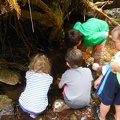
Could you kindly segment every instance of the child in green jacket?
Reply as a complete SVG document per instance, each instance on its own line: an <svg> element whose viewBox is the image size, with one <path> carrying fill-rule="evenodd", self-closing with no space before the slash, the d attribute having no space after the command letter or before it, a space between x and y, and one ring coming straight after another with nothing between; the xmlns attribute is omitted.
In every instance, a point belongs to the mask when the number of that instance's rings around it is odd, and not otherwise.
<svg viewBox="0 0 120 120"><path fill-rule="evenodd" d="M101 55L103 49L108 35L109 29L109 27L106 21L96 18L94 18L94 15L92 13L88 12L87 15L87 21L83 23L77 22L74 24L73 29L68 31L65 36L65 42L68 47L72 47L76 46L78 47L81 43L85 46L93 46L93 51L92 55L94 59L95 60L93 61L98 63L100 61ZM77 38L77 36L80 36L81 34L82 38L82 39ZM78 43L76 42L76 45L73 44L73 40L74 42L76 41L78 41ZM80 35L77 35L78 34Z"/></svg>

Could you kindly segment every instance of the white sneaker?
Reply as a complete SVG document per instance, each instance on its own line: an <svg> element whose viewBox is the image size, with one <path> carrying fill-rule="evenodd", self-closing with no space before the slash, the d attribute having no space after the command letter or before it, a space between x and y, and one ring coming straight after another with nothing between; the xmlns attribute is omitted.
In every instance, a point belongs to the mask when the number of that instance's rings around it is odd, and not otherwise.
<svg viewBox="0 0 120 120"><path fill-rule="evenodd" d="M35 114L30 114L30 117L34 119L38 116Z"/></svg>

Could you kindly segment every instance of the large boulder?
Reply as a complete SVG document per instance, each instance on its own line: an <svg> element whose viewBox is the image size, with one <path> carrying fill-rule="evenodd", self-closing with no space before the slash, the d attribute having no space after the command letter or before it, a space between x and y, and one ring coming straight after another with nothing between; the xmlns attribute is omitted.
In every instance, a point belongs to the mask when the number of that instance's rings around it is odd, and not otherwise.
<svg viewBox="0 0 120 120"><path fill-rule="evenodd" d="M11 85L17 85L15 84L20 83L21 77L21 76L18 72L5 68L1 67L0 70L0 82L5 83Z"/></svg>

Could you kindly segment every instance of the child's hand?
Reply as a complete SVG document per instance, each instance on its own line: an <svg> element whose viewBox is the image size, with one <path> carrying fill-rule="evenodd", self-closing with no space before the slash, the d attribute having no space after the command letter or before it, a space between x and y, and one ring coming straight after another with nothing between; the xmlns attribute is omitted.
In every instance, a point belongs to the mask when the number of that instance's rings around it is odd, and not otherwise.
<svg viewBox="0 0 120 120"><path fill-rule="evenodd" d="M100 83L100 81L96 80L94 83L94 88L97 89Z"/></svg>
<svg viewBox="0 0 120 120"><path fill-rule="evenodd" d="M93 63L92 68L93 70L98 71L98 68L101 66L97 63Z"/></svg>
<svg viewBox="0 0 120 120"><path fill-rule="evenodd" d="M111 62L110 64L111 70L113 73L120 72L120 68L118 62Z"/></svg>
<svg viewBox="0 0 120 120"><path fill-rule="evenodd" d="M97 80L95 80L94 84L94 88L97 89L103 77L103 75L100 75Z"/></svg>
<svg viewBox="0 0 120 120"><path fill-rule="evenodd" d="M60 82L61 78L59 77L55 80L55 84L57 84L57 86Z"/></svg>
<svg viewBox="0 0 120 120"><path fill-rule="evenodd" d="M116 73L116 71L115 70L111 68L111 70L115 75Z"/></svg>

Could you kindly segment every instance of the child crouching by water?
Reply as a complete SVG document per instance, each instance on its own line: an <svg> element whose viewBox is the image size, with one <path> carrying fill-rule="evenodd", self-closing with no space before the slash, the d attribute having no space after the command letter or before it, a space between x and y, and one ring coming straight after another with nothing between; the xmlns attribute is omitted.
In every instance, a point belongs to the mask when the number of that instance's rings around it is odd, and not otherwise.
<svg viewBox="0 0 120 120"><path fill-rule="evenodd" d="M78 49L72 49L67 52L65 57L66 63L70 69L66 70L63 74L60 82L58 86L59 88L63 88L64 86L64 93L63 95L65 103L71 108L76 109L84 107L89 105L90 99L91 86L91 82L93 79L91 71L89 68L86 68L81 66L82 64L82 52Z"/></svg>
<svg viewBox="0 0 120 120"><path fill-rule="evenodd" d="M48 59L44 54L40 53L40 54L35 55L31 60L28 67L29 69L26 73L26 86L24 90L21 94L19 98L19 102L20 106L24 112L25 112L29 113L32 118L36 118L38 114L42 113L46 108L48 105L48 98L47 93L48 95L49 88L53 80L53 77L49 75L50 73L50 63Z"/></svg>

